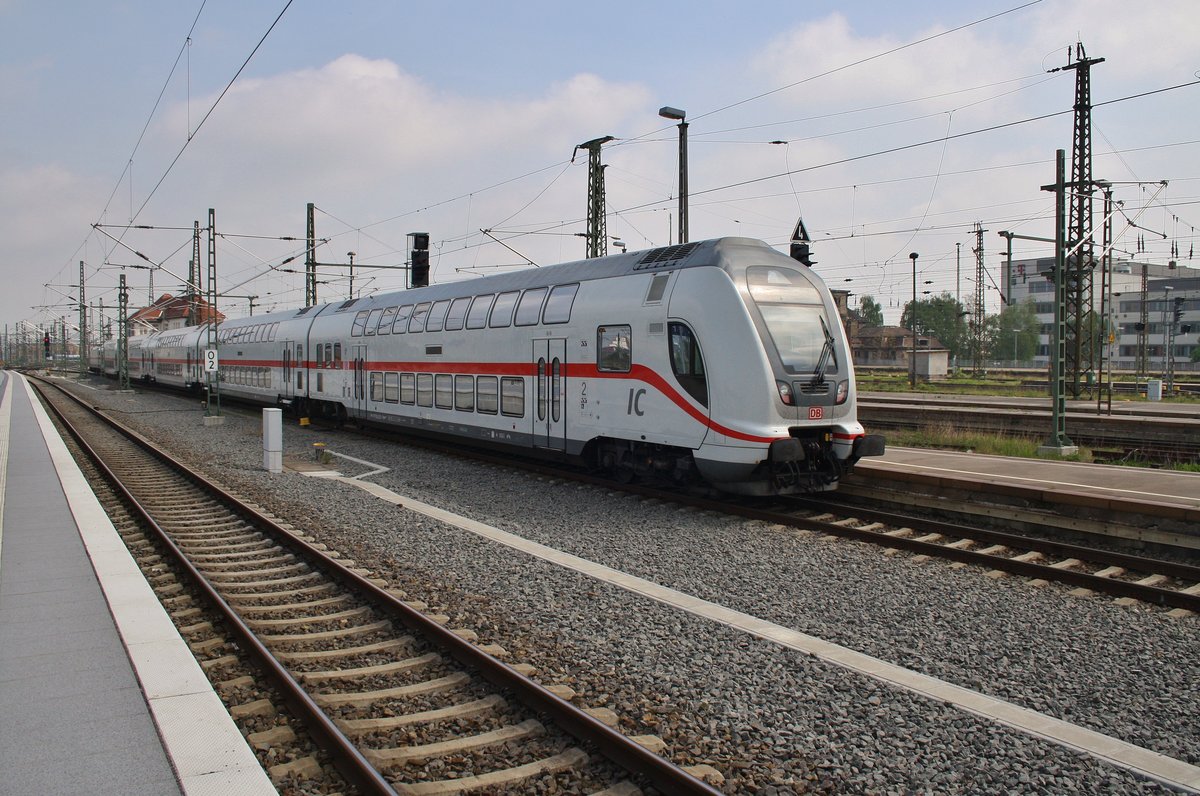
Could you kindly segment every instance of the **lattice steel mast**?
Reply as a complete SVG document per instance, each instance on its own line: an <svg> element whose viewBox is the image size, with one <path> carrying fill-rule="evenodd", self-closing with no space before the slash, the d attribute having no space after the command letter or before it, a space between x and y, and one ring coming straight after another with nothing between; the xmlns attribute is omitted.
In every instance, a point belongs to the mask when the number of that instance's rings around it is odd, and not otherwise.
<svg viewBox="0 0 1200 796"><path fill-rule="evenodd" d="M1076 74L1074 114L1074 135L1071 171L1069 213L1066 234L1067 255L1065 268L1066 294L1066 316L1065 377L1067 388L1074 398L1084 394L1083 374L1092 372L1096 365L1096 327L1093 309L1093 278L1092 203L1093 198L1090 75L1090 67L1106 60L1102 58L1088 58L1081 43L1077 43L1071 55L1075 62L1049 71L1075 70Z"/></svg>
<svg viewBox="0 0 1200 796"><path fill-rule="evenodd" d="M601 161L601 148L605 143L614 140L614 136L606 136L578 144L572 154L572 162L579 149L585 149L589 152L587 219L587 230L585 234L587 258L603 257L607 254L604 171L605 167Z"/></svg>

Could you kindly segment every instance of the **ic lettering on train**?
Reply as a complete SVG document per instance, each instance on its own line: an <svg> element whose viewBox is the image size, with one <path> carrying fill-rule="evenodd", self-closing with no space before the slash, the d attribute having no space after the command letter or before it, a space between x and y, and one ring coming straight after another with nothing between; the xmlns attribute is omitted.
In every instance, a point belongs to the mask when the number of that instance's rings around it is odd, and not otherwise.
<svg viewBox="0 0 1200 796"><path fill-rule="evenodd" d="M644 412L639 403L646 393L645 389L636 389L631 388L629 391L629 399L628 403L627 414L631 415L644 416Z"/></svg>

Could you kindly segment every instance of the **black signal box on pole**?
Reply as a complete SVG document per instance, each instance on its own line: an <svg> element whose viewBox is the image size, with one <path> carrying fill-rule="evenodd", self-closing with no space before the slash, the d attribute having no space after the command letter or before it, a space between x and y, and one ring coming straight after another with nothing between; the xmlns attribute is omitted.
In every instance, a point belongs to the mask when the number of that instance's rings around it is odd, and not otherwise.
<svg viewBox="0 0 1200 796"><path fill-rule="evenodd" d="M429 285L429 233L409 233L412 240L411 263L411 287L423 287Z"/></svg>

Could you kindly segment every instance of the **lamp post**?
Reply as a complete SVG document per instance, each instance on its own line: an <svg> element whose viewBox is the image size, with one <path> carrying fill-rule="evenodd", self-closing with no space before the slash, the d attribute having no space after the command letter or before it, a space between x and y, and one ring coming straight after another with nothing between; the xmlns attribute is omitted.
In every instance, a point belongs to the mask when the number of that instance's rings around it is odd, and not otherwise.
<svg viewBox="0 0 1200 796"><path fill-rule="evenodd" d="M354 299L354 280L353 265L356 252L352 251L347 253L349 260L349 299Z"/></svg>
<svg viewBox="0 0 1200 796"><path fill-rule="evenodd" d="M688 196L687 133L686 111L665 105L659 112L660 117L679 121L679 163L678 236L680 245L688 242Z"/></svg>
<svg viewBox="0 0 1200 796"><path fill-rule="evenodd" d="M916 270L917 260L919 256L918 252L908 254L912 262L912 300L910 316L910 323L912 334L912 349L910 367L910 386L914 391L916 388L916 363L917 341L916 317L917 307L917 289Z"/></svg>

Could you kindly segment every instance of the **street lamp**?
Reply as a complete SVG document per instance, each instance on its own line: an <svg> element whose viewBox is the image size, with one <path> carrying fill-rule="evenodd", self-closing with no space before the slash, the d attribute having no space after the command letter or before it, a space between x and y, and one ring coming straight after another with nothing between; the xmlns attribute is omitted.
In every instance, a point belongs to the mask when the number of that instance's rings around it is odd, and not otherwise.
<svg viewBox="0 0 1200 796"><path fill-rule="evenodd" d="M661 117L679 121L679 203L678 214L679 244L688 243L688 186L687 179L688 175L687 156L687 132L686 111L668 106L664 106L658 111Z"/></svg>
<svg viewBox="0 0 1200 796"><path fill-rule="evenodd" d="M919 256L918 252L913 252L909 254L912 263L912 302L910 316L910 323L912 334L912 352L910 366L910 386L914 391L916 388L916 365L917 343L916 317L917 307L917 289L916 270L917 260Z"/></svg>
<svg viewBox="0 0 1200 796"><path fill-rule="evenodd" d="M354 283L353 264L356 253L355 251L348 252L349 264L349 299L354 299Z"/></svg>

